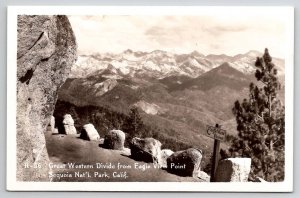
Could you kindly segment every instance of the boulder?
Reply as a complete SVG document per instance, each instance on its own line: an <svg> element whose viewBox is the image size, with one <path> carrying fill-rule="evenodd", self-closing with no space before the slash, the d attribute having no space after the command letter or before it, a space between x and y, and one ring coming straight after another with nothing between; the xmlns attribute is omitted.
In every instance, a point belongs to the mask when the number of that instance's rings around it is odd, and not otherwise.
<svg viewBox="0 0 300 198"><path fill-rule="evenodd" d="M109 149L118 150L122 150L124 149L125 137L125 133L123 131L119 130L112 130L107 134L105 135L104 142L104 147Z"/></svg>
<svg viewBox="0 0 300 198"><path fill-rule="evenodd" d="M55 129L55 120L54 116L51 116L50 122L51 132L54 133Z"/></svg>
<svg viewBox="0 0 300 198"><path fill-rule="evenodd" d="M100 141L100 136L96 129L95 128L93 124L87 124L85 125L84 125L80 135L80 138L87 140L94 141Z"/></svg>
<svg viewBox="0 0 300 198"><path fill-rule="evenodd" d="M53 134L59 134L59 132L57 128L54 128Z"/></svg>
<svg viewBox="0 0 300 198"><path fill-rule="evenodd" d="M132 158L139 161L150 162L152 162L161 165L161 142L153 138L143 138L145 139L135 137L135 138L132 139L130 143L131 155Z"/></svg>
<svg viewBox="0 0 300 198"><path fill-rule="evenodd" d="M167 168L167 158L173 154L174 152L172 150L168 149L165 149L161 150L161 165L163 168Z"/></svg>
<svg viewBox="0 0 300 198"><path fill-rule="evenodd" d="M71 115L70 114L66 114L65 116L64 114L63 126L64 124L64 130L65 134L73 134L73 135L77 134L77 131L74 125L74 121Z"/></svg>
<svg viewBox="0 0 300 198"><path fill-rule="evenodd" d="M199 171L198 176L199 179L203 182L210 182L210 177L207 173L203 171Z"/></svg>
<svg viewBox="0 0 300 198"><path fill-rule="evenodd" d="M215 175L215 181L218 182L247 182L251 167L251 158L228 158L223 160L219 161L217 169Z"/></svg>
<svg viewBox="0 0 300 198"><path fill-rule="evenodd" d="M100 138L99 140L99 144L102 145L104 144L104 138Z"/></svg>
<svg viewBox="0 0 300 198"><path fill-rule="evenodd" d="M49 181L49 159L46 147L45 137L45 133L50 122L50 119L54 109L57 98L57 90L66 80L77 57L77 47L74 35L69 21L67 17L63 15L18 15L17 20L17 83L17 105L16 122L17 164L16 177L17 181ZM34 166L41 166L38 170L34 168L25 168L24 164L28 164L30 167Z"/></svg>
<svg viewBox="0 0 300 198"><path fill-rule="evenodd" d="M202 154L201 150L196 149L192 148L189 148L189 149L173 153L170 157L167 158L167 170L171 173L173 173L182 176L189 176L197 178L200 170L200 165L202 158Z"/></svg>

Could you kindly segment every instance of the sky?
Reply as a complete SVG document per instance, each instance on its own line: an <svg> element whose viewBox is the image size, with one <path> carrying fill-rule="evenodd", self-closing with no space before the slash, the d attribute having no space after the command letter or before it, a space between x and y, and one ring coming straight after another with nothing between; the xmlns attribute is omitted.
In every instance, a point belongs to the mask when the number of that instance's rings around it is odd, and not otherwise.
<svg viewBox="0 0 300 198"><path fill-rule="evenodd" d="M195 50L205 55L212 54L221 54L234 55L247 52L251 50L256 50L262 52L267 47L271 55L277 57L284 57L284 49L286 30L284 21L278 13L259 15L242 15L237 15L219 15L180 16L178 15L161 16L123 15L83 16L77 15L69 16L69 18L77 40L79 54L104 53L108 52L113 53L119 53L128 49L135 51L144 51L163 50L175 53L189 53Z"/></svg>

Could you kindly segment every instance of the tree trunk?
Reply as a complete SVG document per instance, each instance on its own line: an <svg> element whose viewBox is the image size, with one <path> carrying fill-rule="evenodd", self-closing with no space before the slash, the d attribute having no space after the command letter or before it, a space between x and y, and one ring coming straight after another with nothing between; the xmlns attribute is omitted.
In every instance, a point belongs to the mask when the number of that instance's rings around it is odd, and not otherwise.
<svg viewBox="0 0 300 198"><path fill-rule="evenodd" d="M269 102L269 120L271 117L271 93L268 98ZM268 125L269 129L269 135L273 135L272 132L272 125L269 121ZM269 148L272 153L273 150L273 141L271 136L271 138Z"/></svg>

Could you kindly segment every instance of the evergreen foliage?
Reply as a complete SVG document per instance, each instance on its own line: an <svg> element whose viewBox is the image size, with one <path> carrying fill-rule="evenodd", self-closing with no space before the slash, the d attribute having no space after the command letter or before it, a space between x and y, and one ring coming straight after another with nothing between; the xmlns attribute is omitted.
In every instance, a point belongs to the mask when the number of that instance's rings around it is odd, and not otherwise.
<svg viewBox="0 0 300 198"><path fill-rule="evenodd" d="M285 120L285 107L278 98L277 92L280 90L280 84L278 80L276 67L272 62L272 58L269 54L268 49L265 49L265 53L262 57L258 57L255 63L256 69L255 76L258 82L256 84L251 83L249 87L250 89L249 98L242 101L236 101L232 110L236 118L238 134L238 138L234 139L230 149L229 149L231 157L250 157L252 160L252 165L250 178L256 175L268 181L284 181L284 168Z"/></svg>
<svg viewBox="0 0 300 198"><path fill-rule="evenodd" d="M124 130L126 132L131 136L134 135L139 137L144 129L144 124L141 117L137 107L132 107L130 110L129 116L126 121L125 123Z"/></svg>

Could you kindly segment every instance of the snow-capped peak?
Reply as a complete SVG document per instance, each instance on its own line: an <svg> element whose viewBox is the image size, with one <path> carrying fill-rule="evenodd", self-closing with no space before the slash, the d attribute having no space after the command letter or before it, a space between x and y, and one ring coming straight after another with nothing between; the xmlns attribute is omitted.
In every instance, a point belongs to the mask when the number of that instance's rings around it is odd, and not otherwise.
<svg viewBox="0 0 300 198"><path fill-rule="evenodd" d="M251 50L244 54L239 54L235 56L229 56L224 54L216 55L212 54L205 56L197 51L194 51L189 54L176 54L160 50L155 50L151 52L144 52L138 51L136 52L130 49L128 49L118 54L107 53L79 56L78 60L72 69L71 77L83 77L94 73L101 74L101 71L112 70L111 73L116 75L145 76L154 77L158 79L173 75L186 75L192 77L196 77L220 65L225 62L228 62L230 66L244 73L250 74L254 72L255 68L254 64L257 56L262 56L262 53L254 50ZM279 68L279 72L284 73L284 60L273 58Z"/></svg>

